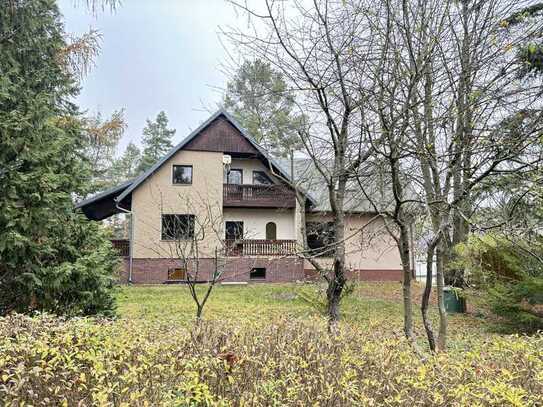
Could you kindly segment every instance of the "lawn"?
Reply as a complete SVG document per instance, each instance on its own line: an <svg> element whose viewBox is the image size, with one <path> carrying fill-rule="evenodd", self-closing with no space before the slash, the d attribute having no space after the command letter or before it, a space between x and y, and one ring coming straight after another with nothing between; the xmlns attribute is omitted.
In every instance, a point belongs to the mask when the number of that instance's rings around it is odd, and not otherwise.
<svg viewBox="0 0 543 407"><path fill-rule="evenodd" d="M397 283L363 283L342 303L343 319L338 333L331 335L327 332L325 319L320 312L316 286L291 284L275 285L217 286L205 310L203 323L194 324L194 307L185 286L151 286L121 287L118 292L118 318L114 320L79 318L67 320L45 315L32 317L15 315L0 319L0 405L150 406L382 406L436 405L441 406L487 405L504 406L543 405L543 336L508 336L494 333L487 320L470 314L450 316L450 344L448 352L432 355L426 349L418 311L415 319L421 352L416 350L402 335L401 285ZM415 298L420 298L420 287L415 287Z"/></svg>
<svg viewBox="0 0 543 407"><path fill-rule="evenodd" d="M240 322L255 321L280 317L297 318L323 318L324 304L323 300L324 296L323 287L303 284L251 284L249 285L220 285L215 288L204 311L204 318L208 320L224 320ZM393 335L401 333L403 324L401 284L397 282L370 282L357 285L352 293L345 298L342 304L342 322L361 328L370 326ZM124 286L118 293L119 313L122 318L140 320L167 319L182 323L194 321L195 307L186 286L177 285L155 286ZM493 335L492 326L489 321L476 317L471 314L454 314L449 316L450 332L452 337L461 340L467 330L482 335ZM422 291L422 285L415 283L413 290L414 294L416 330L423 337L423 331L419 308ZM434 309L433 318L436 322L437 314Z"/></svg>

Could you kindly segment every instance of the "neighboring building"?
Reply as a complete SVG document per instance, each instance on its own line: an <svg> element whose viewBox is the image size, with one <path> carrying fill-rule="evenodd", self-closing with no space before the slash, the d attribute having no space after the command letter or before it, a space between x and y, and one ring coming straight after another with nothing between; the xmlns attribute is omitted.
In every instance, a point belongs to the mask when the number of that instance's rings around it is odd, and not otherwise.
<svg viewBox="0 0 543 407"><path fill-rule="evenodd" d="M317 177L309 177L310 167L307 160L297 160L296 165L287 164L308 179L304 183L307 200L306 208L300 208L294 192L283 180L290 180L290 174L249 136L228 113L219 110L144 174L137 178L81 202L77 205L90 220L101 220L118 213L131 213L131 239L126 242L114 242L120 248L125 243L124 266L121 280L137 283L163 283L169 280L183 280L186 272L175 252L175 239L185 236L190 240L199 219L208 218L221 223L220 229L208 222L202 226L206 233L199 246L200 269L204 276L215 267L217 249L223 258L225 270L223 281L264 281L275 282L296 281L316 277L313 269L308 262L293 254L302 247L301 213L305 211L309 246L316 250L331 236L331 216L323 184ZM358 194L353 193L347 204L346 236L355 235L346 242L347 266L352 278L368 280L402 280L400 257L395 244L382 227L382 220L375 222L362 233L357 233L374 215L368 202L364 203ZM317 260L325 264L331 260L324 255Z"/></svg>

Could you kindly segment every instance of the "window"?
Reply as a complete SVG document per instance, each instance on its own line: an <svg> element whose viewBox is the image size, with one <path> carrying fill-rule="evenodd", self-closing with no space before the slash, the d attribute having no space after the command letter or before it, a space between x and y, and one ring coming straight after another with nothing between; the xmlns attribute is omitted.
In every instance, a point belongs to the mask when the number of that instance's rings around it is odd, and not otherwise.
<svg viewBox="0 0 543 407"><path fill-rule="evenodd" d="M259 280L266 279L266 268L260 267L256 267L258 268L252 268L250 274L250 279L253 280Z"/></svg>
<svg viewBox="0 0 543 407"><path fill-rule="evenodd" d="M170 214L162 215L162 240L188 240L194 237L195 215Z"/></svg>
<svg viewBox="0 0 543 407"><path fill-rule="evenodd" d="M228 221L226 222L225 223L225 239L228 240L234 240L243 239L243 235L244 225L243 221Z"/></svg>
<svg viewBox="0 0 543 407"><path fill-rule="evenodd" d="M333 222L307 222L306 227L307 241L308 245L312 252L312 254L318 257L331 257L334 253L335 232Z"/></svg>
<svg viewBox="0 0 543 407"><path fill-rule="evenodd" d="M263 171L253 171L253 184L256 185L273 185L273 182L267 174Z"/></svg>
<svg viewBox="0 0 543 407"><path fill-rule="evenodd" d="M230 169L226 175L226 183L229 184L239 184L237 185L243 184L243 173L242 169Z"/></svg>
<svg viewBox="0 0 543 407"><path fill-rule="evenodd" d="M266 239L269 240L276 240L277 238L277 228L275 223L273 222L268 222L266 225Z"/></svg>
<svg viewBox="0 0 543 407"><path fill-rule="evenodd" d="M168 269L168 274L167 279L170 280L186 280L186 269L184 268L171 268L173 269Z"/></svg>
<svg viewBox="0 0 543 407"><path fill-rule="evenodd" d="M192 184L192 175L193 169L191 165L173 165L173 170L172 172L173 176L172 180L173 184L181 184L183 185Z"/></svg>

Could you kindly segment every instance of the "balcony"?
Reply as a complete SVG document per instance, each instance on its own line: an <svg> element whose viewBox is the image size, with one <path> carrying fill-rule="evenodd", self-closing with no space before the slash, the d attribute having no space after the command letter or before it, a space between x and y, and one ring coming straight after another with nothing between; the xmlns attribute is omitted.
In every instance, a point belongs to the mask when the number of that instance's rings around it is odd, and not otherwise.
<svg viewBox="0 0 543 407"><path fill-rule="evenodd" d="M294 191L283 185L256 185L224 184L223 189L223 207L254 207L293 208L297 205Z"/></svg>
<svg viewBox="0 0 543 407"><path fill-rule="evenodd" d="M240 239L236 240L226 240L225 245L225 255L230 257L249 256L286 256L293 255L296 251L296 240L269 240L247 239Z"/></svg>

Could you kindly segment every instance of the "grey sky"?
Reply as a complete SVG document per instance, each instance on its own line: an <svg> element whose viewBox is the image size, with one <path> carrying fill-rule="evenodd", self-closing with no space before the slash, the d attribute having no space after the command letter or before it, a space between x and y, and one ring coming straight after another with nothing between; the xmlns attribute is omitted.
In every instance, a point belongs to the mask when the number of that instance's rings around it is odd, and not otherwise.
<svg viewBox="0 0 543 407"><path fill-rule="evenodd" d="M228 57L218 37L218 26L235 25L240 21L232 7L221 0L125 0L115 13L105 11L94 17L81 5L74 7L73 0L59 0L59 5L65 17L66 31L74 33L87 32L91 26L103 33L102 50L91 73L83 81L81 94L78 99L80 107L91 112L101 111L107 117L115 110L124 108L128 129L119 147L123 150L128 141L139 142L146 118L154 118L160 110L166 110L171 126L177 129L175 141L179 141L209 116L204 107L214 108L220 99L220 93L216 88L224 88L226 80L220 66Z"/></svg>

